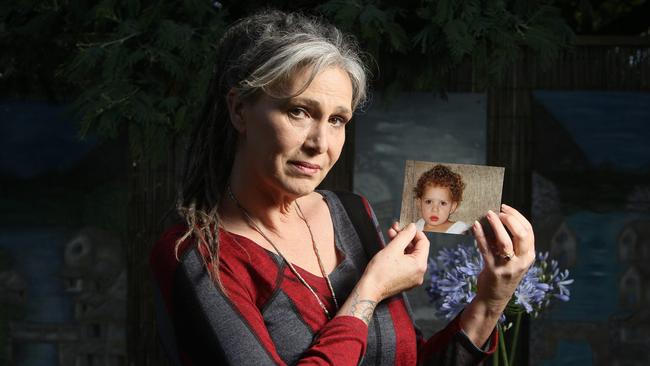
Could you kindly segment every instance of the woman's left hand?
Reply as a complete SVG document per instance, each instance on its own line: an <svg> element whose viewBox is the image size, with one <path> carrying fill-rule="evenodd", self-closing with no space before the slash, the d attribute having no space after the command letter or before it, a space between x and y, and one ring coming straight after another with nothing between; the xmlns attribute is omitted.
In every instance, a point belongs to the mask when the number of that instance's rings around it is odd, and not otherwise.
<svg viewBox="0 0 650 366"><path fill-rule="evenodd" d="M501 313L509 301L521 280L535 259L534 236L532 226L528 220L515 209L507 205L503 204L499 213L488 211L487 218L494 235L486 235L481 225L475 222L472 228L480 251L484 261L484 267L478 278L476 300L483 301L493 311Z"/></svg>
<svg viewBox="0 0 650 366"><path fill-rule="evenodd" d="M471 303L467 305L461 315L460 322L462 328L473 343L479 346L484 344L492 333L496 324L518 285L535 258L534 235L532 227L529 221L515 209L504 204L498 214L491 211L487 213L487 220L492 231L487 236L480 224L475 222L472 228L478 247L483 257L484 265L477 281L477 293Z"/></svg>

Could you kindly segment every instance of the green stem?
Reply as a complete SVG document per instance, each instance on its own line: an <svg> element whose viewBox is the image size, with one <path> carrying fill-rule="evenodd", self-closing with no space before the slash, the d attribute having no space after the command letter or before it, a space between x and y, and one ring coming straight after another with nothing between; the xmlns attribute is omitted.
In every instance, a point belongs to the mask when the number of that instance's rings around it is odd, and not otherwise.
<svg viewBox="0 0 650 366"><path fill-rule="evenodd" d="M509 364L513 366L514 362L519 333L522 316L523 312L519 311L518 313L517 311L516 319L514 325L514 332L511 346L510 353Z"/></svg>
<svg viewBox="0 0 650 366"><path fill-rule="evenodd" d="M507 353L505 344L504 333L502 328L499 324L498 328L499 334L499 345L500 351L503 361L504 366L509 366Z"/></svg>

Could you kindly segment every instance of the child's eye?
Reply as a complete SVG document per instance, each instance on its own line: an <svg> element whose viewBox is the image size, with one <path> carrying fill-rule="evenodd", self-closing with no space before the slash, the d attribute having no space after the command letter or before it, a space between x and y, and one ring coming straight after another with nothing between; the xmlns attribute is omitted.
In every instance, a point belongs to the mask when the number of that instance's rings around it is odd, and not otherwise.
<svg viewBox="0 0 650 366"><path fill-rule="evenodd" d="M427 204L431 204L432 202L432 200L428 199L429 200L425 200L426 205Z"/></svg>
<svg viewBox="0 0 650 366"><path fill-rule="evenodd" d="M447 204L447 202L443 201L441 201L441 205L444 206L448 205Z"/></svg>

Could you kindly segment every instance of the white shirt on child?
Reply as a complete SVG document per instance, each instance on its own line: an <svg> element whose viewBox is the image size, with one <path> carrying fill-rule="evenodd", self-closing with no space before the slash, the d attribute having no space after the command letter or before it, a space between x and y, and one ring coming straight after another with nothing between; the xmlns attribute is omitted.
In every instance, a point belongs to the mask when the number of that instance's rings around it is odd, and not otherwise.
<svg viewBox="0 0 650 366"><path fill-rule="evenodd" d="M456 221L455 223L448 228L445 232L445 233L456 234L460 234L468 230L469 229L469 225L468 225L462 221ZM424 219L420 218L415 224L416 224L416 228L421 231L423 231L425 224L425 223Z"/></svg>

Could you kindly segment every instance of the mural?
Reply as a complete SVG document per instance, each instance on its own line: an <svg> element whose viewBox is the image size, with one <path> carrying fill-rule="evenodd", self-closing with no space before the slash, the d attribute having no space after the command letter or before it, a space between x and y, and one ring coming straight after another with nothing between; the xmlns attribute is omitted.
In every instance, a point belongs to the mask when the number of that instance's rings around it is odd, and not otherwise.
<svg viewBox="0 0 650 366"><path fill-rule="evenodd" d="M537 91L534 95L534 131L532 219L536 232L538 250L548 250L561 266L570 269L573 279L571 302L557 304L531 323L529 365L648 365L650 360L646 351L650 346L650 261L650 139L650 94L617 92L559 92ZM404 161L408 159L476 164L485 164L486 124L485 96L478 94L451 94L446 102L424 94L411 94L398 97L384 108L379 97L356 121L355 191L366 196L373 205L382 227L387 227L398 216ZM422 288L409 292L417 323L427 336L443 325L434 317ZM457 245L452 235L443 235L433 246Z"/></svg>
<svg viewBox="0 0 650 366"><path fill-rule="evenodd" d="M531 324L530 365L648 365L650 360L647 350L650 346L650 172L650 148L647 142L650 138L650 94L614 92L560 92L538 91L533 94L536 103L534 111L533 195L532 216L536 232L538 249L547 250L564 266L569 268L574 278L571 301L559 304Z"/></svg>
<svg viewBox="0 0 650 366"><path fill-rule="evenodd" d="M3 193L0 197L1 216L0 233L0 365L124 365L126 350L124 324L126 316L126 273L123 256L122 237L126 224L125 150L119 141L101 143L92 138L79 140L78 127L67 114L64 106L42 102L4 101L0 104L0 185Z"/></svg>

